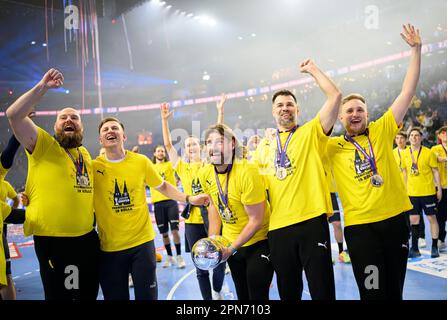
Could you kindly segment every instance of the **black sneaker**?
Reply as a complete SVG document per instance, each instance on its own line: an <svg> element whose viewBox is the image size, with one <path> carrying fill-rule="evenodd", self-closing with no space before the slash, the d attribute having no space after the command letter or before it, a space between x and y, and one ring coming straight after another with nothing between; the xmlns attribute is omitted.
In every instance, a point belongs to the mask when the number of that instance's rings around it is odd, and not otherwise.
<svg viewBox="0 0 447 320"><path fill-rule="evenodd" d="M432 247L431 256L431 258L436 258L440 256L438 248L436 248Z"/></svg>
<svg viewBox="0 0 447 320"><path fill-rule="evenodd" d="M418 249L411 248L409 252L409 256L407 257L412 258L420 257L421 255L421 254Z"/></svg>

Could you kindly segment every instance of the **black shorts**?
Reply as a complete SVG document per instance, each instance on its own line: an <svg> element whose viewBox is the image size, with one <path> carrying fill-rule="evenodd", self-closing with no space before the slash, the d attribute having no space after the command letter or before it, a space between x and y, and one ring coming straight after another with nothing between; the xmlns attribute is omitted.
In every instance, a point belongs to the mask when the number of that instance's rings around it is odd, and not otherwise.
<svg viewBox="0 0 447 320"><path fill-rule="evenodd" d="M160 233L163 234L167 233L169 230L169 225L171 230L179 230L179 210L177 202L173 200L164 200L166 201L161 201L154 204L154 210L156 222Z"/></svg>
<svg viewBox="0 0 447 320"><path fill-rule="evenodd" d="M418 215L422 213L423 210L425 214L425 215L429 216L431 215L435 215L437 212L437 199L435 195L430 195L432 196L410 197L412 196L409 197L411 202L413 206L413 209L408 211L409 215Z"/></svg>
<svg viewBox="0 0 447 320"><path fill-rule="evenodd" d="M11 264L10 255L7 238L7 225L5 224L4 223L2 237L3 241L3 245L6 262L6 275L11 275Z"/></svg>
<svg viewBox="0 0 447 320"><path fill-rule="evenodd" d="M337 221L341 221L339 205L338 204L336 193L331 193L331 198L334 214L330 217L328 218L328 222L331 223Z"/></svg>

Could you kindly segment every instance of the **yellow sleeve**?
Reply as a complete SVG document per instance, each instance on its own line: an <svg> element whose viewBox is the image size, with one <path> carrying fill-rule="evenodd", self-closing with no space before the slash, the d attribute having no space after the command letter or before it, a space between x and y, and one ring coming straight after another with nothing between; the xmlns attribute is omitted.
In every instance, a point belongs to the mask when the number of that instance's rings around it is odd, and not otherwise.
<svg viewBox="0 0 447 320"><path fill-rule="evenodd" d="M46 131L39 127L37 128L38 130L37 135L36 144L32 153L32 154L29 153L27 149L25 149L26 153L32 157L33 159L37 160L43 156L44 156L49 146L54 138L49 135Z"/></svg>
<svg viewBox="0 0 447 320"><path fill-rule="evenodd" d="M12 208L5 202L4 201L0 201L0 208L3 222L8 217L11 212ZM3 224L4 223L0 224L3 225Z"/></svg>
<svg viewBox="0 0 447 320"><path fill-rule="evenodd" d="M430 151L429 154L429 163L430 167L434 168L438 168L438 165L437 156L435 152L432 151L434 150L428 150Z"/></svg>
<svg viewBox="0 0 447 320"><path fill-rule="evenodd" d="M245 205L251 205L260 203L265 200L265 191L264 184L261 177L255 167L250 165L247 165L243 172L241 176L241 181L240 185L242 186L241 193L241 203Z"/></svg>
<svg viewBox="0 0 447 320"><path fill-rule="evenodd" d="M12 186L8 181L4 181L6 185L7 191L7 196L9 199L13 199L17 198L17 194L13 187Z"/></svg>
<svg viewBox="0 0 447 320"><path fill-rule="evenodd" d="M162 178L156 170L152 162L149 158L146 157L146 183L149 187L154 188L159 186L162 184L163 180Z"/></svg>
<svg viewBox="0 0 447 320"><path fill-rule="evenodd" d="M3 180L9 170L4 168L2 164L1 163L0 161L0 180Z"/></svg>
<svg viewBox="0 0 447 320"><path fill-rule="evenodd" d="M376 123L377 126L381 126L385 135L391 138L391 142L394 141L395 136L399 131L400 130L398 125L390 108L384 113L384 115L377 120Z"/></svg>

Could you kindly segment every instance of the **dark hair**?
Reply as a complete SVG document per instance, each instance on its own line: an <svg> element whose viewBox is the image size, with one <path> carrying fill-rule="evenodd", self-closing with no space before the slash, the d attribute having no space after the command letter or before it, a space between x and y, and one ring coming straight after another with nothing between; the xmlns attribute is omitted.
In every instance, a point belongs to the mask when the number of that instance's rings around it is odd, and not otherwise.
<svg viewBox="0 0 447 320"><path fill-rule="evenodd" d="M102 127L105 123L114 121L119 123L123 130L124 132L125 128L124 130L124 126L120 121L120 120L114 117L108 117L103 119L102 119L98 127L98 132L100 133Z"/></svg>
<svg viewBox="0 0 447 320"><path fill-rule="evenodd" d="M366 102L365 98L361 95L357 93L352 93L354 94L350 94L344 97L343 98L341 104L342 106L346 103L351 100L357 99L361 101L366 104Z"/></svg>
<svg viewBox="0 0 447 320"><path fill-rule="evenodd" d="M291 91L287 90L281 90L276 92L275 92L272 98L272 103L274 103L276 98L279 96L292 96L296 104L297 102L297 100L295 96Z"/></svg>
<svg viewBox="0 0 447 320"><path fill-rule="evenodd" d="M409 132L410 135L413 131L417 131L421 136L423 135L422 130L420 127L413 127Z"/></svg>
<svg viewBox="0 0 447 320"><path fill-rule="evenodd" d="M234 133L231 129L231 128L224 124L215 124L210 126L206 129L204 137L205 141L205 145L206 145L208 136L212 133L215 132L227 139L233 141L235 145L234 153L233 154L233 158L235 158L242 159L243 156L243 152L242 145Z"/></svg>
<svg viewBox="0 0 447 320"><path fill-rule="evenodd" d="M406 140L408 137L408 136L404 131L400 131L395 135L398 136L403 136Z"/></svg>
<svg viewBox="0 0 447 320"><path fill-rule="evenodd" d="M156 150L160 147L164 149L165 151L165 153L164 162L168 161L167 157L167 153L166 149L164 145L156 145L153 150L153 155L152 159L153 163L156 163L156 159L155 154Z"/></svg>

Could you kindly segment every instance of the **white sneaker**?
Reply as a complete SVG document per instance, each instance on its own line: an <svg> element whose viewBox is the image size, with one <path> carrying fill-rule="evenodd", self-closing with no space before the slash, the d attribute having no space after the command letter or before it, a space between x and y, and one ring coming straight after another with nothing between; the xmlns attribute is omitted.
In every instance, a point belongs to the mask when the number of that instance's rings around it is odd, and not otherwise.
<svg viewBox="0 0 447 320"><path fill-rule="evenodd" d="M447 247L445 242L443 242L440 240L438 240L438 247L439 251L444 251L446 248Z"/></svg>
<svg viewBox="0 0 447 320"><path fill-rule="evenodd" d="M129 273L128 284L130 288L133 287L134 287L134 286L132 277Z"/></svg>
<svg viewBox="0 0 447 320"><path fill-rule="evenodd" d="M177 268L182 269L186 267L186 264L182 256L181 255L177 255L176 260L177 258Z"/></svg>
<svg viewBox="0 0 447 320"><path fill-rule="evenodd" d="M419 238L418 241L418 247L421 248L426 248L427 244L426 245L426 240L422 238Z"/></svg>
<svg viewBox="0 0 447 320"><path fill-rule="evenodd" d="M224 297L221 291L219 292L215 292L217 291L212 290L212 299L215 300L224 300Z"/></svg>
<svg viewBox="0 0 447 320"><path fill-rule="evenodd" d="M167 256L167 257L163 265L162 266L163 268L167 268L176 263L175 262L175 261L173 256Z"/></svg>

